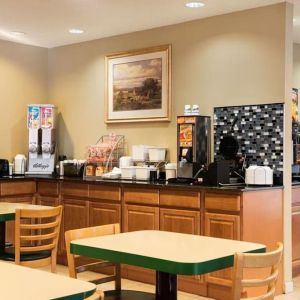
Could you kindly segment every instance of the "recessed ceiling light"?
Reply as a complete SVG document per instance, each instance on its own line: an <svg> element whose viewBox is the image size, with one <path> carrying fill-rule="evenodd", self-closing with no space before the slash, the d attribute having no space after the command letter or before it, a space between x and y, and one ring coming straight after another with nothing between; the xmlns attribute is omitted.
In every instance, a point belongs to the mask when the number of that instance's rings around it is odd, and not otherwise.
<svg viewBox="0 0 300 300"><path fill-rule="evenodd" d="M69 33L74 34L80 34L84 33L84 30L80 29L72 28L74 29L69 29Z"/></svg>
<svg viewBox="0 0 300 300"><path fill-rule="evenodd" d="M25 32L17 31L11 31L10 33L13 35L18 36L22 36L27 34Z"/></svg>
<svg viewBox="0 0 300 300"><path fill-rule="evenodd" d="M185 5L186 7L191 8L200 8L205 6L205 4L201 2L197 1L187 1Z"/></svg>

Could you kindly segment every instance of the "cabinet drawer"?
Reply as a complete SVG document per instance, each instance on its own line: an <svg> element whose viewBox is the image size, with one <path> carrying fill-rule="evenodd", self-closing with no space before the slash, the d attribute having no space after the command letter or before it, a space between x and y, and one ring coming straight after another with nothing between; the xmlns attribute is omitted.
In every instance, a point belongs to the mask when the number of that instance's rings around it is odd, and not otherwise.
<svg viewBox="0 0 300 300"><path fill-rule="evenodd" d="M62 195L66 195L82 197L88 197L88 184L72 183L62 183L61 192Z"/></svg>
<svg viewBox="0 0 300 300"><path fill-rule="evenodd" d="M161 191L160 194L160 205L178 207L199 209L200 207L200 193L196 192L192 192L173 190L168 190L166 191Z"/></svg>
<svg viewBox="0 0 300 300"><path fill-rule="evenodd" d="M240 211L240 196L238 195L223 194L211 193L206 193L205 196L205 209L212 209L228 211Z"/></svg>
<svg viewBox="0 0 300 300"><path fill-rule="evenodd" d="M37 185L37 189L39 194L50 195L55 195L55 196L59 195L59 183L57 182L38 182Z"/></svg>
<svg viewBox="0 0 300 300"><path fill-rule="evenodd" d="M125 188L124 191L124 199L125 203L132 203L147 204L158 205L159 203L159 191L155 189L149 189L129 188Z"/></svg>
<svg viewBox="0 0 300 300"><path fill-rule="evenodd" d="M93 185L89 185L89 197L92 198L107 200L120 201L121 199L121 191L120 187L116 186L111 186Z"/></svg>
<svg viewBox="0 0 300 300"><path fill-rule="evenodd" d="M5 183L1 183L1 195L4 196L13 195L30 194L34 194L36 191L36 185L35 181L22 181L18 182L13 182Z"/></svg>

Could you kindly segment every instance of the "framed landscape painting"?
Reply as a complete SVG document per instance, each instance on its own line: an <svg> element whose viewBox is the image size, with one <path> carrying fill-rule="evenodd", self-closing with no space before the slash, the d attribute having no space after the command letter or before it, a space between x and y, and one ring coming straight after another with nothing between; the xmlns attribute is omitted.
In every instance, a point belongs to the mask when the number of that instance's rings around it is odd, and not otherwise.
<svg viewBox="0 0 300 300"><path fill-rule="evenodd" d="M105 100L106 123L129 122L162 121L170 121L171 95L171 45L166 45L120 53L109 55L105 58L106 69Z"/></svg>

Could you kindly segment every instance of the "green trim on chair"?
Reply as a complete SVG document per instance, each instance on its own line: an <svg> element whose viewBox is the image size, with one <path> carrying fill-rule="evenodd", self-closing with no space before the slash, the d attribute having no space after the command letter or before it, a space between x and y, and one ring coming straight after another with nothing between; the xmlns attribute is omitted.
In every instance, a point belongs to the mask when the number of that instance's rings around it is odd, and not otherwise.
<svg viewBox="0 0 300 300"><path fill-rule="evenodd" d="M118 263L133 265L156 270L172 274L185 275L199 275L204 274L233 266L234 256L232 255L208 261L196 263L187 263L177 262L138 255L105 249L101 249L89 246L85 246L71 243L70 249L72 253L94 258L103 259L113 262ZM261 248L254 251L251 251L251 253L258 253L265 252L267 248Z"/></svg>

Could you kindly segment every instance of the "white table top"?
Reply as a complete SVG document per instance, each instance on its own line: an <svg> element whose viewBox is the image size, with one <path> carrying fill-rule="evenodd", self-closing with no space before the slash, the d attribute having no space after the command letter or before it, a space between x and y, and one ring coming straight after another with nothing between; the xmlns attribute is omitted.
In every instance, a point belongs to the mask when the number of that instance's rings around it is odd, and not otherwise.
<svg viewBox="0 0 300 300"><path fill-rule="evenodd" d="M261 244L202 236L161 231L138 231L85 239L76 240L71 243L71 251L76 254L80 254L92 257L105 259L117 262L141 266L170 273L190 275L195 274L202 274L227 267L233 265L233 257L235 252L265 252L265 246Z"/></svg>
<svg viewBox="0 0 300 300"><path fill-rule="evenodd" d="M15 210L18 209L34 209L38 210L42 209L53 208L49 206L36 205L20 203L15 203L1 202L0 205L0 221L2 221L13 220L15 217Z"/></svg>
<svg viewBox="0 0 300 300"><path fill-rule="evenodd" d="M65 300L70 299L83 299L93 293L96 289L96 285L91 283L39 270L21 266L6 262L0 262L0 299L6 299L15 300L19 299L26 300L40 300L59 299L63 298Z"/></svg>

